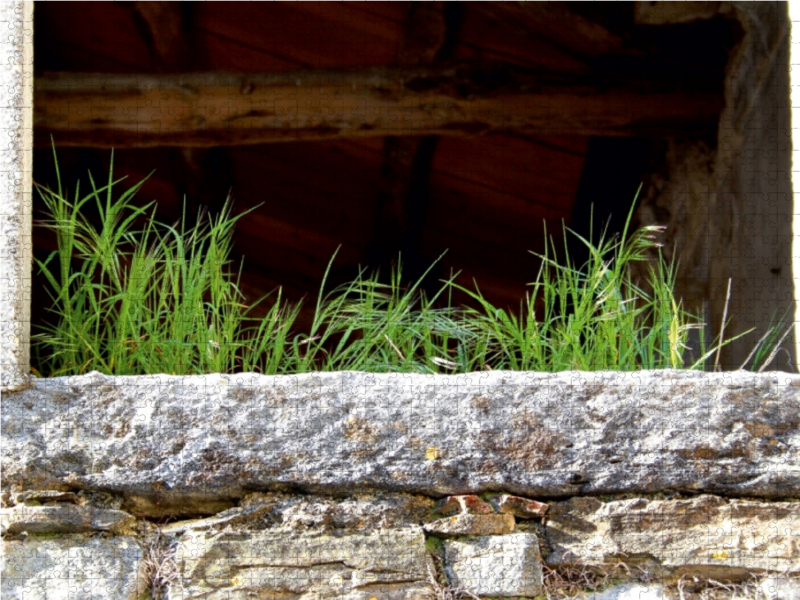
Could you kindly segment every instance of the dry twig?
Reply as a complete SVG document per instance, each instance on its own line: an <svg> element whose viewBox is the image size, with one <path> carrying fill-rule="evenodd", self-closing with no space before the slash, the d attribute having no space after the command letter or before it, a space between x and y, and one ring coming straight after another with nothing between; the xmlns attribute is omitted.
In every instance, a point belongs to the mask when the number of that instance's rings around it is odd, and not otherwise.
<svg viewBox="0 0 800 600"><path fill-rule="evenodd" d="M635 574L627 564L621 561L615 564L587 566L578 560L573 564L560 566L556 569L543 565L543 585L545 594L549 600L560 600L573 598L588 590L594 592L611 584L615 578L624 578L644 582L651 581L652 577L648 570L640 566L636 566L639 572Z"/></svg>
<svg viewBox="0 0 800 600"><path fill-rule="evenodd" d="M465 597L469 597L475 600L481 600L478 596L467 590L461 587L446 586L439 583L432 567L428 564L429 581L433 589L434 600L461 600Z"/></svg>
<svg viewBox="0 0 800 600"><path fill-rule="evenodd" d="M174 542L171 543L158 531L145 541L140 543L143 551L142 566L142 575L153 600L168 600L170 584L179 577L179 572L175 557L177 546Z"/></svg>

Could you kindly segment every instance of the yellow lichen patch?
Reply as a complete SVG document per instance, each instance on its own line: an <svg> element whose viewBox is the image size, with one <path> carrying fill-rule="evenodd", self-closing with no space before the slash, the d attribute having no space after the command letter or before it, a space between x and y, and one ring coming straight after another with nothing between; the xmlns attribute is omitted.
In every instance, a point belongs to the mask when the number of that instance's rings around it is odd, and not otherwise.
<svg viewBox="0 0 800 600"><path fill-rule="evenodd" d="M473 408L487 408L490 404L490 400L482 395L477 395L472 398L470 402Z"/></svg>
<svg viewBox="0 0 800 600"><path fill-rule="evenodd" d="M407 480L407 478L406 474L399 470L395 470L390 474L390 478L395 481L403 481Z"/></svg>
<svg viewBox="0 0 800 600"><path fill-rule="evenodd" d="M773 437L775 433L774 429L767 424L763 423L747 423L743 425L747 431L754 437L759 437L766 438Z"/></svg>
<svg viewBox="0 0 800 600"><path fill-rule="evenodd" d="M564 438L562 434L543 427L539 419L533 412L526 410L511 418L510 428L506 430L505 435L489 436L481 439L481 446L492 454L497 454L501 458L519 463L528 469L536 470L545 468L563 454L565 446Z"/></svg>
<svg viewBox="0 0 800 600"><path fill-rule="evenodd" d="M352 416L347 419L343 427L344 436L358 442L368 444L374 444L378 441L380 429L372 423L360 417Z"/></svg>

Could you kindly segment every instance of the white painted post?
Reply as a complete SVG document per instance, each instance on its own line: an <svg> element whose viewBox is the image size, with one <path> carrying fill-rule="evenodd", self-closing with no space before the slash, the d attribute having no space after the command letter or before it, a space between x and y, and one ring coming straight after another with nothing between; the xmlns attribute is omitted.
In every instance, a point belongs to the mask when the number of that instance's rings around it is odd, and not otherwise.
<svg viewBox="0 0 800 600"><path fill-rule="evenodd" d="M33 94L33 1L0 1L0 391L4 392L22 388L27 384L30 368L30 324L32 260L31 210L32 204Z"/></svg>

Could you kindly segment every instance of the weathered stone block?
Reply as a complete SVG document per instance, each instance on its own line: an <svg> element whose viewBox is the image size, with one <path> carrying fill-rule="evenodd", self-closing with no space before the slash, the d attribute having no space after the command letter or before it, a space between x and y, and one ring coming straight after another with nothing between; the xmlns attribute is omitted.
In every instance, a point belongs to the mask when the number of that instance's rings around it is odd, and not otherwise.
<svg viewBox="0 0 800 600"><path fill-rule="evenodd" d="M425 525L424 530L429 533L441 536L480 535L497 535L510 533L514 530L515 522L513 515L505 514L462 514L456 516L438 519Z"/></svg>
<svg viewBox="0 0 800 600"><path fill-rule="evenodd" d="M552 551L547 560L550 565L568 564L579 560L588 565L615 562L627 554L626 563L634 562L637 555L652 557L669 569L687 566L701 568L764 570L800 572L800 502L764 502L734 499L728 500L715 496L703 495L695 498L682 500L649 500L644 498L607 502L592 498L574 498L568 501L551 505L548 515L547 530L548 541Z"/></svg>
<svg viewBox="0 0 800 600"><path fill-rule="evenodd" d="M18 504L29 502L47 503L58 502L69 502L75 504L79 503L79 497L76 493L54 490L33 490L20 493L15 495L14 501Z"/></svg>
<svg viewBox="0 0 800 600"><path fill-rule="evenodd" d="M542 565L537 536L529 533L518 533L502 536L486 536L461 541L449 540L444 542L446 572L453 586L462 587L476 595L492 597L498 596L503 597L513 596L534 597L542 594Z"/></svg>
<svg viewBox="0 0 800 600"><path fill-rule="evenodd" d="M86 533L93 531L119 531L135 523L135 517L123 511L61 503L39 506L18 505L9 509L0 509L0 527L4 533L17 534L24 532L35 534Z"/></svg>
<svg viewBox="0 0 800 600"><path fill-rule="evenodd" d="M759 582L759 588L761 592L766 600L800 600L800 578L795 577L777 576L765 578Z"/></svg>
<svg viewBox="0 0 800 600"><path fill-rule="evenodd" d="M485 502L476 495L456 495L449 496L439 501L434 508L434 513L445 516L460 513L483 514L489 514L495 512L492 506Z"/></svg>
<svg viewBox="0 0 800 600"><path fill-rule="evenodd" d="M524 498L507 494L490 497L490 502L494 506L498 513L509 514L513 515L519 518L524 518L528 519L535 518L542 518L546 513L548 506L547 504Z"/></svg>
<svg viewBox="0 0 800 600"><path fill-rule="evenodd" d="M4 483L9 491L99 489L126 497L123 509L138 516L209 515L232 507L248 492L295 488L334 495L377 490L443 496L499 490L526 497L540 498L682 489L743 496L800 497L800 456L793 449L800 446L800 375L666 371L634 373L486 373L451 376L406 375L399 386L395 375L344 372L280 376L237 375L108 377L95 373L84 376L34 380L31 389L4 395L0 446ZM433 445L441 451L438 459L428 461L425 450Z"/></svg>
<svg viewBox="0 0 800 600"><path fill-rule="evenodd" d="M30 335L32 255L31 215L33 202L32 168L33 164L33 81L31 76L33 65L33 1L0 2L0 20L3 24L4 35L0 37L0 62L5 66L0 72L0 135L4 141L0 148L0 390L4 393L27 386L30 369Z"/></svg>
<svg viewBox="0 0 800 600"><path fill-rule="evenodd" d="M305 594L318 598L345 598L349 600L368 600L373 597L389 600L406 600L430 593L428 568L432 561L426 550L424 535L419 527L400 530L390 530L371 535L307 535L268 533L223 533L214 535L201 532L189 532L181 538L176 557L181 577L171 590L172 596L188 600L196 598L210 599L262 597L267 598L298 597Z"/></svg>
<svg viewBox="0 0 800 600"><path fill-rule="evenodd" d="M334 498L277 492L247 494L238 507L227 510L205 519L192 519L171 523L161 528L163 534L178 534L190 529L219 529L230 526L240 530L263 530L308 533L331 533L335 531L351 533L367 533L383 529L409 527L431 519L430 512L434 503L433 499L417 495L381 493L375 494L359 493L344 497Z"/></svg>
<svg viewBox="0 0 800 600"><path fill-rule="evenodd" d="M5 600L71 600L78 597L84 600L138 600L141 594L145 592L145 583L138 574L143 553L133 537L120 536L106 539L81 535L66 535L58 538L38 538L33 536L23 541L4 541L2 556L2 580L0 596Z"/></svg>

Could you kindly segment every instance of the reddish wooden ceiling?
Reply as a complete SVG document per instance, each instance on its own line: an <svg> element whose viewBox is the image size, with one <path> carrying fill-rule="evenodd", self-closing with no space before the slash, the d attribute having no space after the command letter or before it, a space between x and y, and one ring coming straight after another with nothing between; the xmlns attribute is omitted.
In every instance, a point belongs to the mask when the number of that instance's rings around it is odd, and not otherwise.
<svg viewBox="0 0 800 600"><path fill-rule="evenodd" d="M433 160L430 181L430 203L422 233L420 253L431 260L448 248L444 269L462 270L465 284L475 277L492 300L516 306L539 265L527 250L543 251L543 220L551 233L559 233L562 220L569 221L589 138L504 135L484 138L440 138ZM230 167L219 190L232 183L237 210L264 204L237 227L237 251L245 255L246 288L252 294L263 293L278 284L285 285L290 295L314 294L331 254L342 244L337 265L362 264L374 221L384 155L381 138L342 142L308 142L229 148L224 151ZM192 70L273 71L292 69L389 65L395 61L410 2L198 2L191 5ZM48 2L35 4L35 71L89 71L119 73L164 71L132 2ZM511 27L502 18L493 18L482 4L465 3L452 57L494 59L537 68L578 71L588 68L580 54L531 33L531 27ZM139 193L143 201L157 199L163 220L178 217L181 203L181 149L123 150L115 155L115 172L137 181L155 168L156 172ZM82 177L90 164L94 168L107 164L108 151L63 149L59 154L65 179ZM53 182L50 152L35 151L34 178L41 183ZM39 231L34 241L38 249L53 244ZM196 207L196 199L188 197L189 207Z"/></svg>

